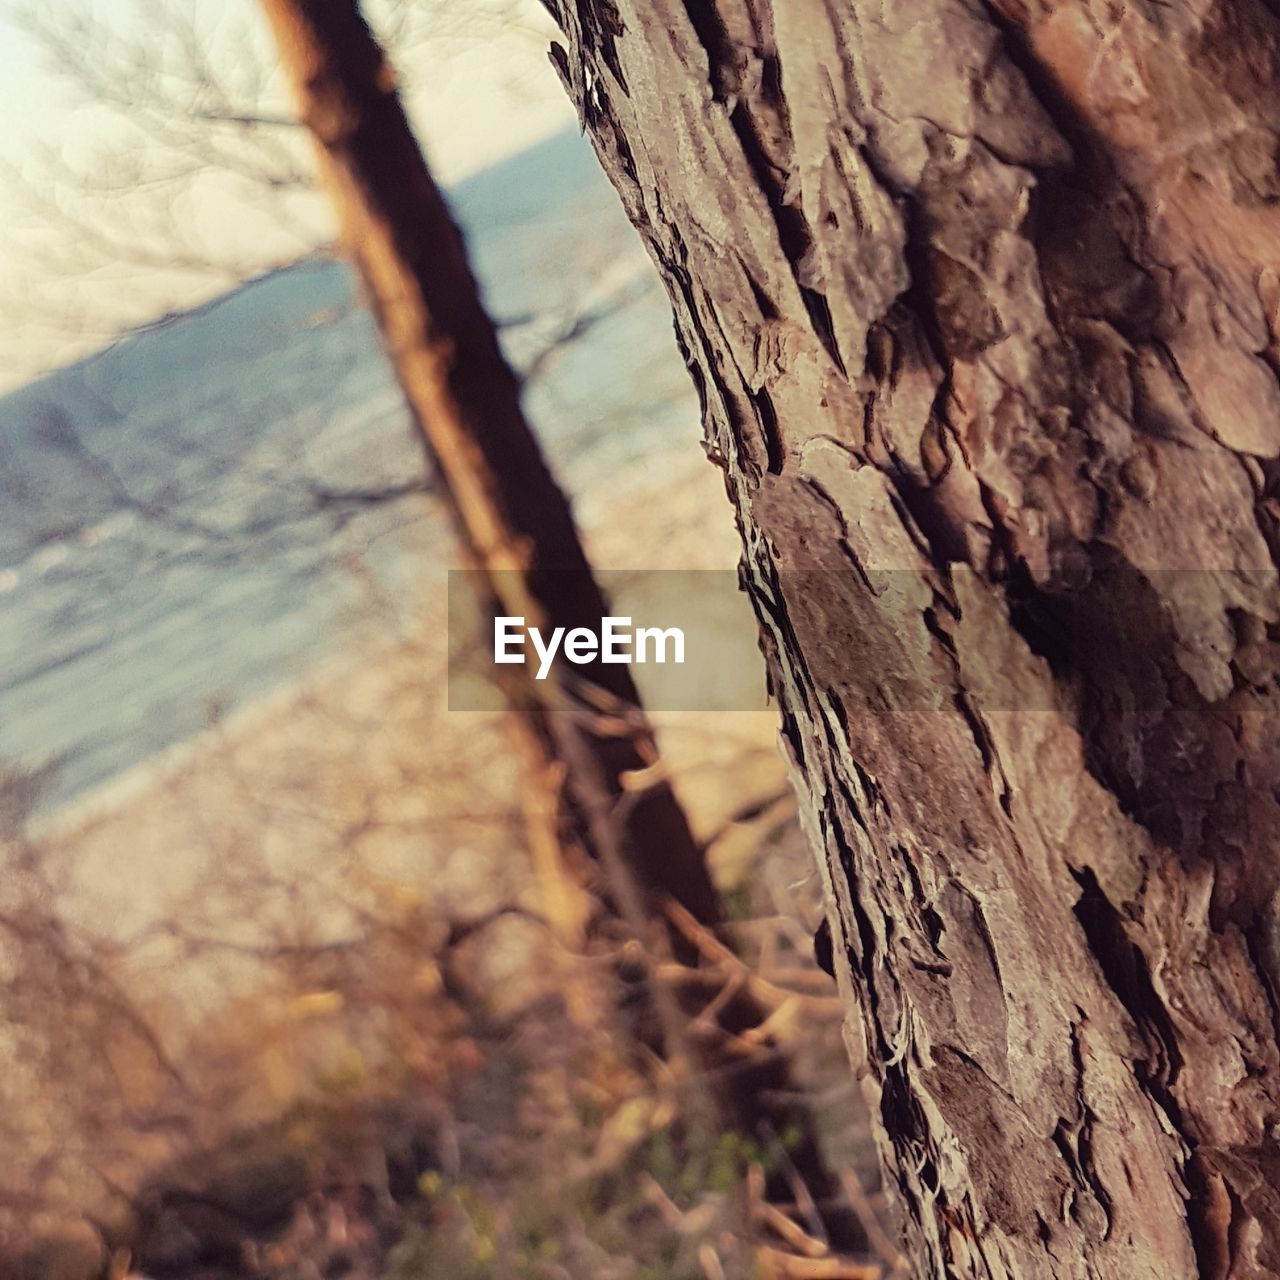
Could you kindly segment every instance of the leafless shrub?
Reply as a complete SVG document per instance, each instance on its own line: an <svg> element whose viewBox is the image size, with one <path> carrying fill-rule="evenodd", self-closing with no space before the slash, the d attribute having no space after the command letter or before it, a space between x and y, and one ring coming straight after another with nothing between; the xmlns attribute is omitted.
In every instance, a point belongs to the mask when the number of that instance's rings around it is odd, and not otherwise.
<svg viewBox="0 0 1280 1280"><path fill-rule="evenodd" d="M196 301L314 254L328 253L333 234L328 211L314 189L311 153L278 78L275 56L251 6L220 6L215 14L179 0L139 0L106 13L91 0L49 6L30 0L9 0L2 15L34 46L45 73L79 114L75 135L33 140L19 153L10 148L0 163L8 204L5 235L7 312L21 318L28 343L54 354L69 344L106 343L131 330L171 318ZM370 5L372 19L412 93L416 74L440 74L456 50L515 32L541 42L544 33L531 18L531 6L512 0L489 0L464 6L381 0Z"/></svg>

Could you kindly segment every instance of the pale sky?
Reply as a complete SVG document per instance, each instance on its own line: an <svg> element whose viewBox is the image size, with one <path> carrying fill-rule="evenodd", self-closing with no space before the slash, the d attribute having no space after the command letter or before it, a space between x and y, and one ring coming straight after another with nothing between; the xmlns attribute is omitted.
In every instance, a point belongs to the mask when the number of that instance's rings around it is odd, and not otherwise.
<svg viewBox="0 0 1280 1280"><path fill-rule="evenodd" d="M47 55L12 22L11 11L31 0L0 0L0 117L7 123L0 158L0 303L5 331L0 370L0 392L102 345L112 332L217 295L231 283L224 274L165 268L166 234L182 254L188 233L200 255L266 265L328 235L327 209L314 197L292 197L285 217L247 182L213 171L184 187L172 222L157 222L151 203L155 166L172 164L144 132L100 103L85 100L47 64ZM447 185L576 122L545 53L554 30L537 0L403 0L403 13L415 16L416 28L400 66L412 115L437 177ZM270 62L269 41L252 0L46 0L35 10L49 21L87 11L109 38L103 49L73 33L72 48L92 50L91 67L110 67L115 48L150 48L139 13L157 3L193 25L212 66L230 82ZM89 201L48 176L63 161L92 171L112 192ZM369 0L365 10L381 30L398 0ZM281 112L288 106L275 82L266 89L266 108ZM125 261L116 243L159 261Z"/></svg>

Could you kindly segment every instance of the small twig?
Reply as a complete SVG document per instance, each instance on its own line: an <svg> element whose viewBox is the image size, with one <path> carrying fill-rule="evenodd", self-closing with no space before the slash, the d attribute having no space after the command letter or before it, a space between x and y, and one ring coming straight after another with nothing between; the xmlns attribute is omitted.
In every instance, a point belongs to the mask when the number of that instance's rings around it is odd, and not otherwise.
<svg viewBox="0 0 1280 1280"><path fill-rule="evenodd" d="M725 1273L718 1255L713 1246L705 1242L699 1249L698 1259L706 1280L726 1280Z"/></svg>
<svg viewBox="0 0 1280 1280"><path fill-rule="evenodd" d="M869 1243L875 1252L885 1263L891 1274L904 1272L907 1260L886 1233L880 1223L879 1218L857 1176L851 1170L845 1169L840 1172L840 1180L845 1196L863 1228Z"/></svg>
<svg viewBox="0 0 1280 1280"><path fill-rule="evenodd" d="M745 984L743 975L731 972L722 983L719 990L697 1015L693 1020L693 1026L714 1032L723 1030L719 1020L719 1015L732 1000L739 995ZM749 1043L749 1034L741 1037Z"/></svg>
<svg viewBox="0 0 1280 1280"><path fill-rule="evenodd" d="M770 969L766 966L761 966L758 976L763 980L773 985L811 986L820 990L825 994L831 991L833 984L829 976L819 969L783 968Z"/></svg>
<svg viewBox="0 0 1280 1280"><path fill-rule="evenodd" d="M758 1246L757 1256L767 1269L765 1274L784 1280L882 1280L883 1272L878 1265L853 1263L837 1257L811 1258L799 1257L769 1246Z"/></svg>
<svg viewBox="0 0 1280 1280"><path fill-rule="evenodd" d="M641 1186L646 1200L655 1207L667 1228L673 1231L678 1231L684 1219L684 1214L659 1183L646 1171L641 1178Z"/></svg>
<svg viewBox="0 0 1280 1280"><path fill-rule="evenodd" d="M828 1256L830 1251L826 1242L808 1233L776 1206L762 1199L756 1210L758 1222L774 1231L788 1246L805 1257L815 1258Z"/></svg>
<svg viewBox="0 0 1280 1280"><path fill-rule="evenodd" d="M783 1143L775 1136L775 1147L793 1194L797 1211L807 1222L813 1235L826 1240L826 1232L823 1218L812 1196L808 1187Z"/></svg>
<svg viewBox="0 0 1280 1280"><path fill-rule="evenodd" d="M775 1010L785 1005L796 1004L815 1017L840 1017L845 1009L837 996L811 995L779 987L756 974L747 966L733 966L729 975L725 975L723 970L697 969L671 960L655 966L655 975L666 982L693 985L708 985L711 978L722 983L732 978L741 979L748 987L752 996L761 1004Z"/></svg>

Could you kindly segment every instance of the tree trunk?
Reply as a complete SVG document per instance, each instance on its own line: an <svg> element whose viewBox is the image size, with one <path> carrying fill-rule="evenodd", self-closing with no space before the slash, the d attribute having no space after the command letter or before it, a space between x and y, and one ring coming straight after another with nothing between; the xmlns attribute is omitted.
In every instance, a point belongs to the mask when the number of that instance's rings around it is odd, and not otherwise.
<svg viewBox="0 0 1280 1280"><path fill-rule="evenodd" d="M264 0L303 119L316 137L323 174L334 200L344 244L361 280L406 399L439 472L463 545L506 613L525 616L532 626L596 627L607 610L580 543L568 502L557 486L521 409L519 381L501 353L494 325L484 309L462 240L413 136L395 90L394 74L352 0ZM652 787L632 810L629 829L638 877L656 896L673 896L702 921L719 922L721 906L674 792L664 784ZM626 773L646 768L653 760L651 733L639 720L637 735L594 739L605 785L616 795ZM583 678L630 707L639 703L627 666L597 662L580 668ZM539 700L526 687L519 710L553 754L552 734Z"/></svg>
<svg viewBox="0 0 1280 1280"><path fill-rule="evenodd" d="M744 542L744 570L828 899L852 1052L867 1057L887 1172L901 1194L919 1274L970 1277L1244 1277L1280 1275L1280 1077L1276 1076L1280 930L1277 519L1280 514L1280 89L1280 22L1268 0L1112 5L1096 0L645 0L556 0L567 48L552 51L602 161L662 273Z"/></svg>
<svg viewBox="0 0 1280 1280"><path fill-rule="evenodd" d="M568 504L553 479L520 406L518 381L503 356L468 263L465 248L404 115L391 69L353 0L263 0L303 119L316 137L324 176L339 216L343 240L361 278L407 402L438 465L461 539L503 614L523 616L538 628L597 628L608 611L580 543ZM672 901L705 929L723 923L723 907L679 802L664 778L633 785L658 757L628 666L598 661L576 667L575 676L626 710L628 732L561 714L524 680L505 689L541 757L564 763L573 832L604 869L603 884L616 913L681 962L698 968L700 951L667 914ZM791 1100L788 1064L770 1043L754 1058L743 1058L732 1039L764 1021L757 1001L742 992L723 1005L697 1057L723 1125L746 1133L800 1134L790 1153L820 1201L837 1190L821 1158L809 1115ZM682 988L685 1014L697 1015L717 991ZM652 1004L670 1039L669 996L654 984ZM828 1213L828 1224L848 1239L850 1218L844 1209Z"/></svg>

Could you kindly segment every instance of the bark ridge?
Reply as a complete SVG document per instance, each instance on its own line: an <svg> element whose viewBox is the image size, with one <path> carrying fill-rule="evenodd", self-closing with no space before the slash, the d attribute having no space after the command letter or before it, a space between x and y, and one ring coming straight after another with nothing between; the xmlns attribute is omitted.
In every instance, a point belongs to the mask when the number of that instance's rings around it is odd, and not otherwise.
<svg viewBox="0 0 1280 1280"><path fill-rule="evenodd" d="M941 1276L1238 1277L1280 1275L1280 1083L1277 1054L1280 929L1277 544L1280 533L1280 19L1265 0L901 0L548 0L566 38L552 53L583 123L669 289L679 341L703 402L707 451L722 468L744 542L743 568L825 882L855 1059L867 1058L889 1173L901 1190L921 1274Z"/></svg>

